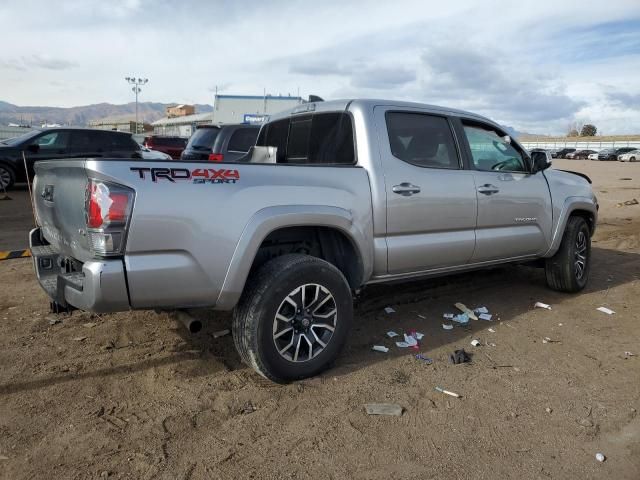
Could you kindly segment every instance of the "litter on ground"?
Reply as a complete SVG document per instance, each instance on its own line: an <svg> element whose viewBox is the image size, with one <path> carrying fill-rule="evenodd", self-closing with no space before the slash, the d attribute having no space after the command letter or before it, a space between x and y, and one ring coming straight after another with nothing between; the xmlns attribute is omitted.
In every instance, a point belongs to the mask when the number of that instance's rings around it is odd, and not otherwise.
<svg viewBox="0 0 640 480"><path fill-rule="evenodd" d="M455 322L461 324L466 324L469 322L469 318L468 314L465 313L454 316L452 319Z"/></svg>
<svg viewBox="0 0 640 480"><path fill-rule="evenodd" d="M385 307L384 311L388 314L390 314L395 313L395 309L394 309L391 307Z"/></svg>
<svg viewBox="0 0 640 480"><path fill-rule="evenodd" d="M492 333L495 333L495 330L493 328L489 328L488 331Z"/></svg>
<svg viewBox="0 0 640 480"><path fill-rule="evenodd" d="M612 310L606 307L597 307L599 308L595 309L606 314L610 315L615 314L615 311Z"/></svg>
<svg viewBox="0 0 640 480"><path fill-rule="evenodd" d="M422 319L426 320L426 317L420 314L417 314L418 317Z"/></svg>
<svg viewBox="0 0 640 480"><path fill-rule="evenodd" d="M450 355L450 362L454 364L456 364L467 363L471 361L470 357L464 349L458 349L460 350L455 350L453 354Z"/></svg>
<svg viewBox="0 0 640 480"><path fill-rule="evenodd" d="M488 309L484 306L480 306L482 307L476 307L478 308L474 309L474 312L478 314L485 314L489 313Z"/></svg>
<svg viewBox="0 0 640 480"><path fill-rule="evenodd" d="M393 331L389 331L385 334L390 338L393 338L399 335L399 334Z"/></svg>
<svg viewBox="0 0 640 480"><path fill-rule="evenodd" d="M426 357L422 354L418 354L414 357L419 360L424 361L427 365L431 365L433 362L434 361L430 358Z"/></svg>
<svg viewBox="0 0 640 480"><path fill-rule="evenodd" d="M597 453L596 454L596 460L599 462L604 462L606 459L605 455L599 452Z"/></svg>
<svg viewBox="0 0 640 480"><path fill-rule="evenodd" d="M478 319L474 312L468 308L463 304L459 302L458 302L454 304L454 306L464 313L467 314L470 319L474 320L478 320Z"/></svg>
<svg viewBox="0 0 640 480"><path fill-rule="evenodd" d="M443 322L442 327L443 329L447 330L451 330L455 327L451 324L444 324Z"/></svg>
<svg viewBox="0 0 640 480"><path fill-rule="evenodd" d="M492 315L487 313L481 313L479 316L480 321L481 320L490 321L492 320Z"/></svg>
<svg viewBox="0 0 640 480"><path fill-rule="evenodd" d="M415 332L415 334L412 333L412 337L413 335L418 341L422 339L424 336L424 334L419 332Z"/></svg>
<svg viewBox="0 0 640 480"><path fill-rule="evenodd" d="M398 416L402 416L403 409L400 405L394 404L389 404L384 403L380 404L366 404L364 405L366 413L369 415L381 415Z"/></svg>
<svg viewBox="0 0 640 480"><path fill-rule="evenodd" d="M458 394L447 390L437 386L436 385L435 390L439 392L456 398L460 398L461 396Z"/></svg>
<svg viewBox="0 0 640 480"><path fill-rule="evenodd" d="M455 315L452 313L445 313L443 316L443 318L448 319L453 319Z"/></svg>
<svg viewBox="0 0 640 480"><path fill-rule="evenodd" d="M536 302L534 306L534 308L541 308L550 310L552 309L550 305L540 302Z"/></svg>
<svg viewBox="0 0 640 480"><path fill-rule="evenodd" d="M379 352L386 353L388 353L389 349L389 348L386 347L381 345L374 345L372 348L372 350Z"/></svg>
<svg viewBox="0 0 640 480"><path fill-rule="evenodd" d="M480 340L474 339L471 341L471 345L475 347L480 346L481 344Z"/></svg>
<svg viewBox="0 0 640 480"><path fill-rule="evenodd" d="M217 338L225 336L230 334L232 332L228 329L223 330L217 331L213 333L213 338Z"/></svg>

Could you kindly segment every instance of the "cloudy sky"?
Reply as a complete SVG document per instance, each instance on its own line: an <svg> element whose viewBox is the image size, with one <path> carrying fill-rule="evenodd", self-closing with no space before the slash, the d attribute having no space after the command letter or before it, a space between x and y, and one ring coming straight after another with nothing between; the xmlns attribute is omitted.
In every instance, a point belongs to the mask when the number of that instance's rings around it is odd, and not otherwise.
<svg viewBox="0 0 640 480"><path fill-rule="evenodd" d="M640 133L640 4L639 0L575 1L570 0L502 1L385 1L329 0L317 1L149 0L19 0L0 3L0 100L22 105L71 106L102 102L127 103L133 96L123 78L132 75L150 78L140 100L167 102L211 103L216 86L221 94L251 94L316 94L328 99L351 97L395 98L458 107L481 113L518 130L539 133L564 133L571 121L594 122L604 134Z"/></svg>

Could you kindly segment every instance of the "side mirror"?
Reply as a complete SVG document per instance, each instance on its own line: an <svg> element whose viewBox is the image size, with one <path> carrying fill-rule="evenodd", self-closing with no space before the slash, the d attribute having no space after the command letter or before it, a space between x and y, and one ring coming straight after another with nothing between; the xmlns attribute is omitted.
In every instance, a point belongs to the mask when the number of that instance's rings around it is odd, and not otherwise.
<svg viewBox="0 0 640 480"><path fill-rule="evenodd" d="M27 146L27 151L29 151L31 153L38 153L40 149L40 145L39 145L35 143Z"/></svg>
<svg viewBox="0 0 640 480"><path fill-rule="evenodd" d="M533 163L533 173L538 173L536 172L542 171L550 167L552 163L547 153L547 152L535 151L531 152L531 156Z"/></svg>

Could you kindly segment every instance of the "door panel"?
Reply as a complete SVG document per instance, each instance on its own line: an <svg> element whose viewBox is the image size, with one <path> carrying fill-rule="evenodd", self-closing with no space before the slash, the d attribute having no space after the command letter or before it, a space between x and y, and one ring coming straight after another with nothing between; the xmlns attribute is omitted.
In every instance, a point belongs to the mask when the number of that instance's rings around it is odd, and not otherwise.
<svg viewBox="0 0 640 480"><path fill-rule="evenodd" d="M473 172L459 169L459 155L446 118L423 114L418 110L403 108L401 112L389 107L377 107L374 111L383 166L387 199L387 229L388 273L395 274L423 271L440 267L462 265L470 261L475 245L475 231L477 204ZM410 116L394 125L387 125L387 113L406 113ZM449 164L449 160L455 160L456 164ZM437 165L433 169L425 165Z"/></svg>
<svg viewBox="0 0 640 480"><path fill-rule="evenodd" d="M476 247L471 262L478 262L539 254L543 253L549 243L552 225L552 212L550 194L546 180L541 173L531 175L529 160L517 144L504 138L504 133L489 124L485 125L476 121L468 122L463 121L464 138L471 160L478 201L478 211L476 233Z"/></svg>

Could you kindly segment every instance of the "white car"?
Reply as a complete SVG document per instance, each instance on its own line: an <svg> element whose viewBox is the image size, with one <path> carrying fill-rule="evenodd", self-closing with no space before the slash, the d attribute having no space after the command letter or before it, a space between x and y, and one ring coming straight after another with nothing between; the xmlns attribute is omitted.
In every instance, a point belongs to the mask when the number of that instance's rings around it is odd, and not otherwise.
<svg viewBox="0 0 640 480"><path fill-rule="evenodd" d="M640 161L640 149L636 149L618 156L618 160L624 162L631 162Z"/></svg>
<svg viewBox="0 0 640 480"><path fill-rule="evenodd" d="M589 154L588 156L588 160L598 160L598 153L596 152L597 153Z"/></svg>
<svg viewBox="0 0 640 480"><path fill-rule="evenodd" d="M148 160L172 160L171 156L165 153L158 151L150 149L144 146L141 147L142 158Z"/></svg>

